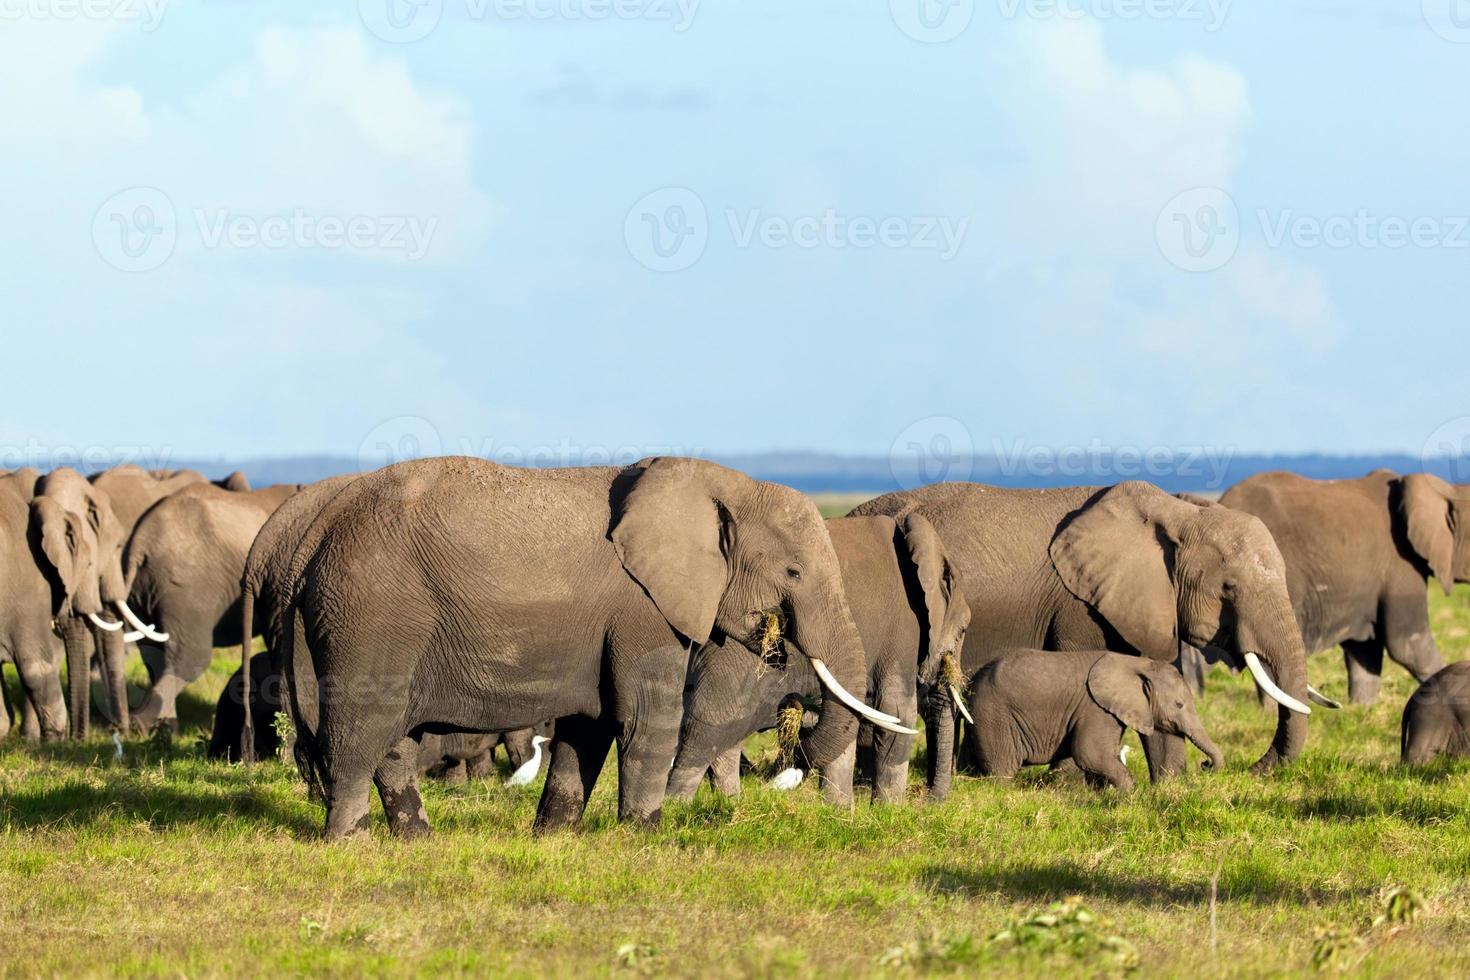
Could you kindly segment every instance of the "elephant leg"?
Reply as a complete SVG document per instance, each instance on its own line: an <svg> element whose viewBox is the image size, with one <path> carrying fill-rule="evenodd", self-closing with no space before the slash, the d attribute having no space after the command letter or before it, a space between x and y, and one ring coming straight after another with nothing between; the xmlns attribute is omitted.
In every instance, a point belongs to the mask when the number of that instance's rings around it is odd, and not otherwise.
<svg viewBox="0 0 1470 980"><path fill-rule="evenodd" d="M22 712L22 735L29 740L57 740L67 737L69 713L62 691L59 673L46 657L38 656L17 656L17 666L25 696ZM37 651L45 649L44 644L34 644Z"/></svg>
<svg viewBox="0 0 1470 980"><path fill-rule="evenodd" d="M0 665L0 741L8 736L12 727L12 716L4 681L3 665Z"/></svg>
<svg viewBox="0 0 1470 980"><path fill-rule="evenodd" d="M1210 665L1201 651L1186 643L1181 642L1177 666L1193 694L1197 697L1203 694L1204 690L1205 677Z"/></svg>
<svg viewBox="0 0 1470 980"><path fill-rule="evenodd" d="M372 773L359 766L354 766L350 772L344 773L332 772L328 778L330 783L326 788L327 817L324 835L328 841L340 840L368 833L370 822L370 791L372 784Z"/></svg>
<svg viewBox="0 0 1470 980"><path fill-rule="evenodd" d="M468 780L478 780L487 778L495 772L495 764L493 752L493 747L476 755L465 761L465 775Z"/></svg>
<svg viewBox="0 0 1470 980"><path fill-rule="evenodd" d="M1186 743L1182 737L1164 733L1156 733L1149 736L1140 735L1145 757L1148 763L1151 782L1156 783L1183 773L1187 765ZM1079 757L1078 764L1086 771L1087 767ZM1114 753L1111 757L1113 762L1121 767Z"/></svg>
<svg viewBox="0 0 1470 980"><path fill-rule="evenodd" d="M430 771L431 776L449 785L464 785L468 780L468 775L466 761L462 759L446 760L443 765Z"/></svg>
<svg viewBox="0 0 1470 980"><path fill-rule="evenodd" d="M375 771L373 780L378 789L391 834L404 839L412 839L429 835L431 830L417 784L417 768L418 742L410 737L403 737L386 755Z"/></svg>
<svg viewBox="0 0 1470 980"><path fill-rule="evenodd" d="M1395 595L1382 601L1379 616L1388 657L1401 666L1422 683L1445 666L1445 661L1437 647L1429 624L1427 598L1421 583L1410 595L1403 596Z"/></svg>
<svg viewBox="0 0 1470 980"><path fill-rule="evenodd" d="M38 742L42 736L40 717L34 698L25 693L21 699L20 712L20 734L23 739L30 742ZM63 714L62 728L64 731L66 723Z"/></svg>
<svg viewBox="0 0 1470 980"><path fill-rule="evenodd" d="M534 753L533 736L533 730L528 728L504 733L501 737L501 744L505 746L506 753L513 771L518 769L532 758Z"/></svg>
<svg viewBox="0 0 1470 980"><path fill-rule="evenodd" d="M658 824L670 773L676 758L683 711L683 687L687 672L688 653L681 645L672 645L655 651L645 657L632 678L625 677L618 693L619 710L618 769L619 819L649 826Z"/></svg>
<svg viewBox="0 0 1470 980"><path fill-rule="evenodd" d="M873 738L874 766L872 801L878 804L902 803L906 797L909 762L913 747L913 736L902 735L884 730L875 730ZM917 695L910 676L909 685L883 681L876 704L877 709L897 716L906 727L914 727L917 715Z"/></svg>
<svg viewBox="0 0 1470 980"><path fill-rule="evenodd" d="M551 748L551 764L539 803L533 827L534 832L539 833L577 824L582 818L589 797L605 762L615 736L614 727L603 720L574 716L558 721L555 739Z"/></svg>
<svg viewBox="0 0 1470 980"><path fill-rule="evenodd" d="M727 797L739 796L741 790L740 779L740 768L742 752L742 745L738 744L718 755L714 760L710 770L711 784L716 791Z"/></svg>
<svg viewBox="0 0 1470 980"><path fill-rule="evenodd" d="M1344 641L1342 645L1348 677L1349 699L1352 703L1374 704L1379 696L1384 650L1382 640L1373 639L1365 641Z"/></svg>
<svg viewBox="0 0 1470 980"><path fill-rule="evenodd" d="M824 798L831 805L850 808L853 804L853 778L857 753L857 743L852 741L831 764L820 772Z"/></svg>

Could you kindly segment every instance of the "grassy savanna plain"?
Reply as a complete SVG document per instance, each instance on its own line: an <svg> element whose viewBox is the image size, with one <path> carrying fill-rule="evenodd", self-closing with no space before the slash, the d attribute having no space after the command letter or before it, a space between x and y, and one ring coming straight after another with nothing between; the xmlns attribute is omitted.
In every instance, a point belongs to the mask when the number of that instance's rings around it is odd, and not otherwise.
<svg viewBox="0 0 1470 980"><path fill-rule="evenodd" d="M908 807L829 809L810 784L789 795L767 790L751 775L738 801L715 799L706 788L692 805L669 804L658 830L632 830L615 824L615 760L610 759L582 829L534 839L529 832L540 783L520 792L492 780L458 787L430 784L424 793L435 836L408 845L389 838L379 812L370 839L329 846L317 839L324 815L285 766L275 761L249 768L208 761L203 753L213 701L238 658L222 650L208 676L187 694L179 737L126 740L120 762L106 734L81 744L27 745L12 737L0 749L0 975L458 974L899 975L958 971L1032 975L1270 976L1324 971L1365 976L1470 975L1470 763L1443 762L1414 772L1397 766L1399 716L1414 683L1390 664L1378 705L1315 712L1307 751L1294 767L1261 779L1247 773L1273 726L1244 678L1215 671L1200 711L1230 760L1227 770L1149 787L1138 752L1129 759L1141 785L1129 797L1028 773L1009 786L961 777L949 803L925 805L916 765ZM1462 659L1470 642L1470 588L1431 595L1435 633L1450 660ZM1341 658L1326 653L1312 659L1311 680L1326 693L1346 698ZM769 737L747 747L753 759L771 755Z"/></svg>

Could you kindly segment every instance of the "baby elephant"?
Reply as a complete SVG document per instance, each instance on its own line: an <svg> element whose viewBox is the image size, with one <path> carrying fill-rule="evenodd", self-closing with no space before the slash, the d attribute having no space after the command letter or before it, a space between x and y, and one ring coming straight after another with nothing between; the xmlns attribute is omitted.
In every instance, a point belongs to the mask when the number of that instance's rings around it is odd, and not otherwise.
<svg viewBox="0 0 1470 980"><path fill-rule="evenodd" d="M971 729L972 745L984 775L1010 779L1022 766L1074 761L1095 789L1106 783L1124 790L1132 789L1133 779L1120 758L1120 745L1125 727L1147 736L1160 732L1188 738L1208 756L1204 768L1221 767L1224 758L1202 726L1182 676L1173 666L1138 656L1095 651L1055 652L1024 650L1008 654L984 666L972 683L970 709L977 722Z"/></svg>
<svg viewBox="0 0 1470 980"><path fill-rule="evenodd" d="M1470 756L1470 661L1462 661L1445 666L1420 685L1405 707L1401 731L1401 762L1411 765L1425 764L1440 754L1455 756Z"/></svg>

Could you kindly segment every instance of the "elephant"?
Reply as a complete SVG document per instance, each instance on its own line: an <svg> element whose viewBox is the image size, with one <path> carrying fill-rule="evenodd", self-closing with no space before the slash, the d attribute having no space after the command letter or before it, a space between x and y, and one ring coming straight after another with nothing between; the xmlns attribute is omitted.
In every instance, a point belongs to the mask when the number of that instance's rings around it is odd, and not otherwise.
<svg viewBox="0 0 1470 980"><path fill-rule="evenodd" d="M89 637L81 617L102 611L96 561L98 547L96 534L83 517L66 511L54 497L34 496L37 475L32 471L0 476L0 578L5 584L5 601L0 607L0 662L15 665L22 687L21 734L28 739L59 739L67 736L70 715L59 678L63 636L68 652L75 646L83 680L88 676L83 657L90 657ZM0 738L9 733L11 726L9 709L0 692ZM73 705L86 703L84 696Z"/></svg>
<svg viewBox="0 0 1470 980"><path fill-rule="evenodd" d="M1423 765L1441 754L1457 757L1470 756L1470 661L1460 661L1446 666L1420 685L1405 706L1401 728L1401 762L1406 765Z"/></svg>
<svg viewBox="0 0 1470 980"><path fill-rule="evenodd" d="M983 666L970 686L970 709L976 720L968 734L981 774L1007 780L1025 765L1058 765L1071 759L1094 789L1107 784L1129 792L1134 780L1120 756L1120 743L1126 727L1147 738L1161 732L1191 740L1206 756L1204 768L1221 768L1224 756L1205 731L1183 677L1172 665L1148 658L1103 651L1064 651L1021 650L1009 652Z"/></svg>
<svg viewBox="0 0 1470 980"><path fill-rule="evenodd" d="M901 524L889 517L844 517L827 519L826 526L839 562L842 583L867 659L868 702L877 710L898 716L904 726L912 726L918 713L916 685L935 686L943 657L959 652L971 616L955 571L931 523L920 514L910 514ZM783 670L773 667L753 677L747 667L748 651L734 642L700 651L693 661L677 758L669 782L669 796L691 800L706 769L726 754L716 788L738 790L738 760L741 741L753 732L776 727L780 706L787 698L820 695L820 681L804 662L790 659ZM873 802L900 802L905 795L912 736L881 730L872 734ZM842 758L822 776L828 802L851 805L854 759ZM954 743L951 699L935 697L926 721L932 734L948 722L949 746ZM948 770L941 766L937 783L931 766L929 786L931 795L942 800L949 788ZM736 779L729 780L733 760Z"/></svg>
<svg viewBox="0 0 1470 980"><path fill-rule="evenodd" d="M1253 516L1222 507L1206 507L1175 497L1147 483L1133 481L1109 487L1006 489L970 483L942 483L880 496L853 509L854 515L927 516L960 574L973 617L961 657L965 676L972 677L988 661L1012 649L1095 650L1134 653L1168 664L1177 659L1181 642L1218 649L1250 671L1258 686L1280 704L1274 740L1253 768L1260 773L1295 759L1305 743L1309 708L1303 644L1286 588L1283 560L1264 524ZM1184 770L1184 740L1165 731L1142 737L1152 779L1157 780Z"/></svg>
<svg viewBox="0 0 1470 980"><path fill-rule="evenodd" d="M205 672L215 647L242 643L238 608L241 574L257 532L280 505L299 490L299 485L283 484L252 491L234 491L204 482L174 492L150 508L138 523L128 542L123 563L128 607L154 624L139 641L152 683L143 705L132 712L132 725L145 730L159 724L177 727L177 695Z"/></svg>
<svg viewBox="0 0 1470 980"><path fill-rule="evenodd" d="M281 629L283 670L300 752L325 789L327 840L367 833L370 789L376 784L391 832L407 838L430 832L416 784L417 739L427 732L507 730L558 718L550 768L534 823L538 833L579 822L612 743L618 743L618 819L648 825L658 822L680 730L683 688L691 653L717 636L744 641L753 673L774 617L791 651L809 658L830 696L801 750L816 768L831 765L855 740L859 715L896 727L897 719L866 707L865 655L841 585L838 561L816 505L801 493L698 459L656 456L622 468L519 469L465 456L402 462L353 480L326 503L303 537L280 589L296 627Z"/></svg>
<svg viewBox="0 0 1470 980"><path fill-rule="evenodd" d="M1426 582L1433 575L1447 596L1455 583L1470 580L1470 486L1455 486L1429 474L1400 475L1383 468L1356 480L1319 481L1283 472L1260 473L1235 485L1221 498L1222 505L1257 516L1271 532L1286 564L1287 586L1306 649L1312 653L1341 645L1348 676L1349 699L1356 703L1373 703L1378 698L1384 654L1424 682L1445 665L1430 629Z"/></svg>
<svg viewBox="0 0 1470 980"><path fill-rule="evenodd" d="M273 720L281 709L280 675L272 665L269 652L262 652L248 658L251 681L247 688L243 681L243 673L240 668L234 672L219 697L214 715L208 753L210 758L234 762L241 760L241 741L245 725L244 699L249 693L251 714L256 723L253 727L253 758L266 758L276 755L281 742Z"/></svg>

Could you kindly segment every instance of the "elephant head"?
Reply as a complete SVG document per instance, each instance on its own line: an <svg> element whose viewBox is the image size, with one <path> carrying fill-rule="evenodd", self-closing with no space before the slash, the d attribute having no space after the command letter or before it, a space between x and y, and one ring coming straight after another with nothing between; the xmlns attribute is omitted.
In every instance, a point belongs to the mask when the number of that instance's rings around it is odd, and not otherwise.
<svg viewBox="0 0 1470 980"><path fill-rule="evenodd" d="M757 481L713 463L694 459L654 458L634 465L625 478L632 479L609 535L625 570L640 584L671 626L696 646L727 638L746 648L748 672L752 677L778 642L808 659L829 695L820 721L801 747L812 765L829 764L855 739L859 712L879 724L897 724L897 719L865 707L866 666L862 643L845 599L837 557L816 505L795 489Z"/></svg>
<svg viewBox="0 0 1470 980"><path fill-rule="evenodd" d="M1470 581L1470 487L1457 486L1430 474L1412 474L1399 480L1397 509L1409 547L1439 583L1445 595L1449 595L1455 583Z"/></svg>
<svg viewBox="0 0 1470 980"><path fill-rule="evenodd" d="M1183 678L1172 666L1143 657L1108 654L1099 658L1090 669L1087 678L1087 690L1093 701L1127 727L1145 736L1159 732L1183 737L1194 743L1207 757L1204 767L1217 769L1223 766L1223 755L1205 731Z"/></svg>
<svg viewBox="0 0 1470 980"><path fill-rule="evenodd" d="M1277 731L1271 747L1255 765L1258 771L1295 759L1306 740L1307 690L1304 646L1287 591L1284 562L1268 530L1258 518L1226 507L1204 506L1178 499L1146 483L1129 482L1101 491L1065 521L1050 545L1050 557L1065 587L1090 606L1129 644L1144 656L1169 664L1176 659L1181 641L1200 648L1217 648L1251 673L1259 688L1279 703Z"/></svg>

